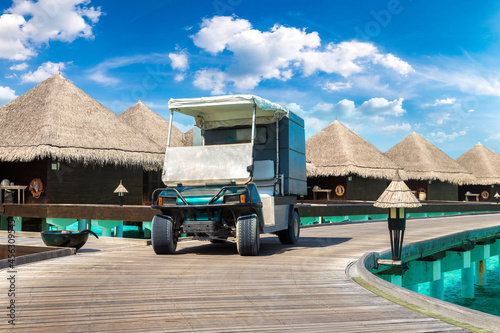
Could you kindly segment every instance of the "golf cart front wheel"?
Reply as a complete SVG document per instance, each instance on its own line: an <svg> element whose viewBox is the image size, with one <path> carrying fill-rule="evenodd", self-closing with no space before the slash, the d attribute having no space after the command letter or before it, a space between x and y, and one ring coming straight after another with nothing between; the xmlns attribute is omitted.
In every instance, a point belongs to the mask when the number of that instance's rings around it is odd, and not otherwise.
<svg viewBox="0 0 500 333"><path fill-rule="evenodd" d="M250 214L238 217L237 222L236 228L237 238L237 247L238 253L242 256L254 256L258 254L260 246L260 235L259 220L257 214Z"/></svg>
<svg viewBox="0 0 500 333"><path fill-rule="evenodd" d="M169 216L163 215L155 215L152 221L151 234L152 246L156 254L171 254L175 252L177 244L177 236L175 232L175 227L173 219Z"/></svg>

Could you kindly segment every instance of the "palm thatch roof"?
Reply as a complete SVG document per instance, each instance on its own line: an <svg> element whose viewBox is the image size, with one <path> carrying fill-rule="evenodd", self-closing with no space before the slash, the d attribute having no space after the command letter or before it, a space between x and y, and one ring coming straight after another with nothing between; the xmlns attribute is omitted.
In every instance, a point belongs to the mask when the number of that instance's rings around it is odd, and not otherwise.
<svg viewBox="0 0 500 333"><path fill-rule="evenodd" d="M146 170L162 169L163 150L142 134L120 120L117 115L92 98L58 73L44 81L0 109L0 122L5 130L0 131L0 161L11 162L26 162L38 159L50 158L61 161L76 162L86 165L100 165L109 164L141 167Z"/></svg>
<svg viewBox="0 0 500 333"><path fill-rule="evenodd" d="M476 145L460 156L456 160L458 163L470 172L476 177L475 185L485 185L500 184L500 155L496 154L493 150L490 150L482 145L481 143L477 143Z"/></svg>
<svg viewBox="0 0 500 333"><path fill-rule="evenodd" d="M348 129L337 120L310 138L306 142L306 159L311 163L307 163L307 177L324 176L338 176L357 175L364 178L368 178L391 179L397 168L396 164L390 160L378 149L356 133Z"/></svg>
<svg viewBox="0 0 500 333"><path fill-rule="evenodd" d="M475 178L472 174L435 146L415 132L408 136L385 153L385 155L393 161L400 167L404 169L409 179L422 180L436 180L460 185L465 184L470 184L475 182Z"/></svg>
<svg viewBox="0 0 500 333"><path fill-rule="evenodd" d="M156 143L161 146L164 152L167 145L169 126L169 122L149 108L141 100L128 109L119 114L119 118L142 133ZM183 138L184 134L172 124L171 147L180 146L184 146Z"/></svg>
<svg viewBox="0 0 500 333"><path fill-rule="evenodd" d="M186 146L193 146L194 130L194 128L193 128L185 133L184 132L183 139L183 145Z"/></svg>
<svg viewBox="0 0 500 333"><path fill-rule="evenodd" d="M413 208L420 207L422 203L420 203L412 192L401 178L399 174L399 170L397 170L395 175L392 181L386 189L377 200L374 204L375 207L384 208Z"/></svg>

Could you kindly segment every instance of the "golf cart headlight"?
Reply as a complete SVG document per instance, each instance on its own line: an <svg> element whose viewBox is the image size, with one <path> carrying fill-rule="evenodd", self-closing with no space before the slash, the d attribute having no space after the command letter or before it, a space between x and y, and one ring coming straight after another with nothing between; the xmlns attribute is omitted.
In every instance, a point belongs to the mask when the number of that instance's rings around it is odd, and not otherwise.
<svg viewBox="0 0 500 333"><path fill-rule="evenodd" d="M246 203L247 201L246 194L233 194L231 195L224 195L223 200L224 203Z"/></svg>
<svg viewBox="0 0 500 333"><path fill-rule="evenodd" d="M164 197L158 197L158 205L162 206L166 206L175 205L177 204L177 197L162 196Z"/></svg>

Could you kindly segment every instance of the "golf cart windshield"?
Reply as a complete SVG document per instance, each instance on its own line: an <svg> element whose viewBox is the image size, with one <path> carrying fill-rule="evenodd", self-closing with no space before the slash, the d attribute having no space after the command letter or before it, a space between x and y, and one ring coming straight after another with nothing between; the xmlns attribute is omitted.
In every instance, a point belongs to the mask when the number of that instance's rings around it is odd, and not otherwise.
<svg viewBox="0 0 500 333"><path fill-rule="evenodd" d="M231 145L218 145L186 147L173 147L167 148L162 179L167 186L174 186L178 184L189 185L203 185L213 183L243 183L248 181L250 176L248 167L252 165L252 144L233 144Z"/></svg>
<svg viewBox="0 0 500 333"><path fill-rule="evenodd" d="M169 108L172 112L170 124L172 124L172 116L174 111L194 117L196 125L203 131L220 128L229 129L252 125L250 141L244 140L239 141L237 137L220 144L185 147L171 147L167 146L162 179L167 186L173 186L178 184L189 185L196 185L228 183L241 183L248 182L251 178L251 172L253 164L253 149L255 142L256 124L267 124L276 122L288 113L288 110L279 105L253 95L232 95L215 97L169 100Z"/></svg>

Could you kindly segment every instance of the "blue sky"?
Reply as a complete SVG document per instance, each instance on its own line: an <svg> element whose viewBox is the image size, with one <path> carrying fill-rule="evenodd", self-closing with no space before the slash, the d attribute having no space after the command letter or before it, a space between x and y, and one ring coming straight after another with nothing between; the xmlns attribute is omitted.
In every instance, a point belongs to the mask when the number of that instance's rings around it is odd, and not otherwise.
<svg viewBox="0 0 500 333"><path fill-rule="evenodd" d="M268 1L252 0L162 1L47 0L31 1L1 1L0 35L0 106L8 103L60 69L64 76L114 112L119 113L140 100L168 119L168 99L240 93L252 93L288 107L306 119L307 138L322 129L336 118L381 150L386 151L413 131L419 133L454 159L479 142L500 153L500 3L496 1L427 1L409 0L361 1ZM188 119L178 118L177 126L184 131L192 127Z"/></svg>

